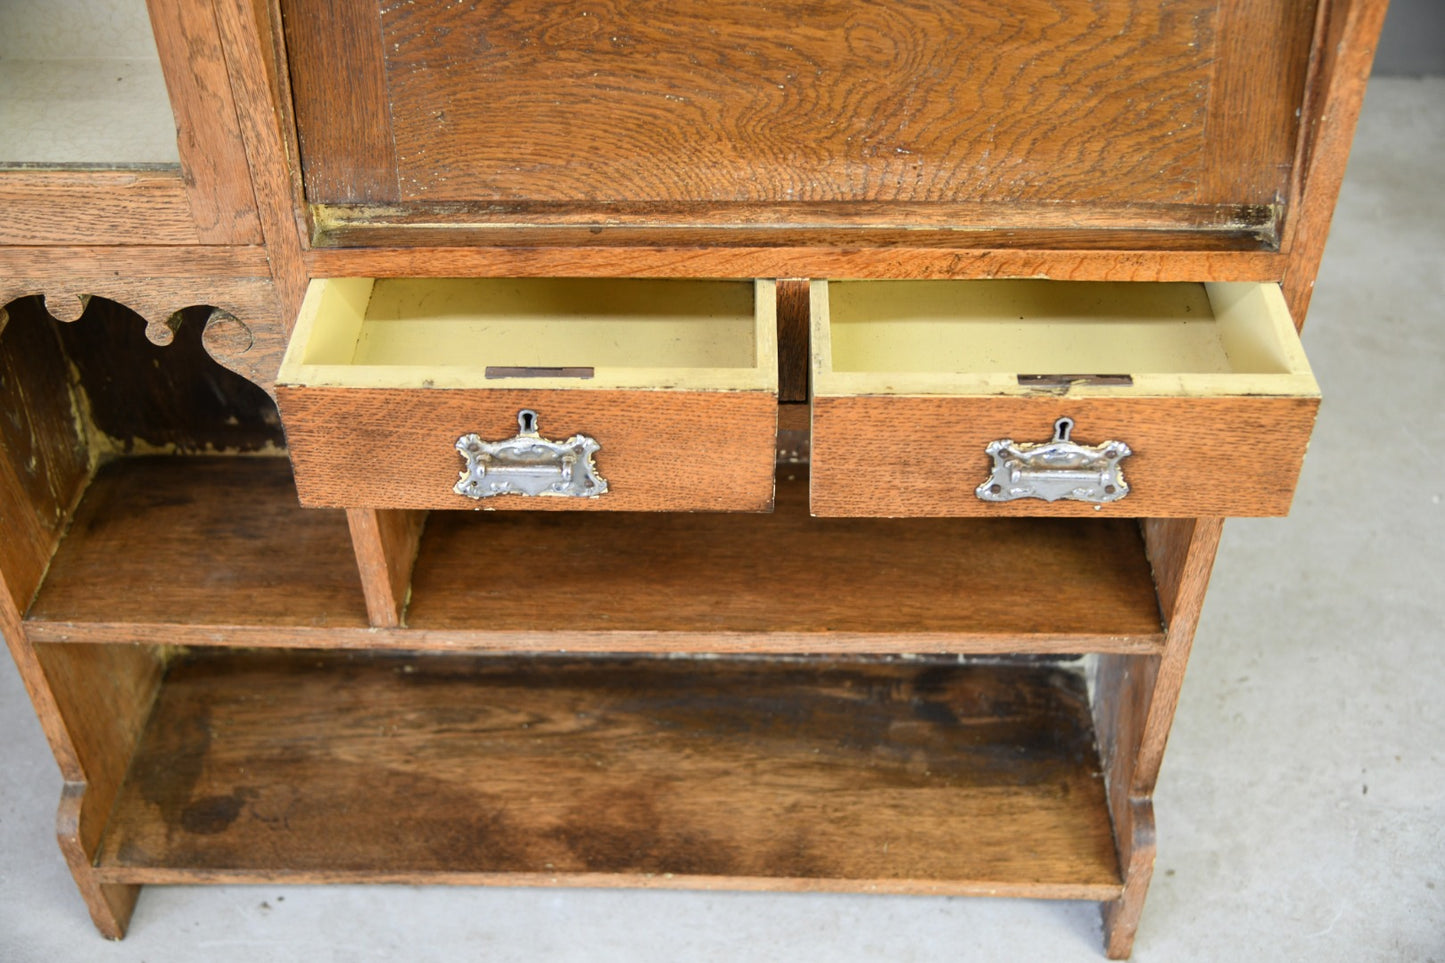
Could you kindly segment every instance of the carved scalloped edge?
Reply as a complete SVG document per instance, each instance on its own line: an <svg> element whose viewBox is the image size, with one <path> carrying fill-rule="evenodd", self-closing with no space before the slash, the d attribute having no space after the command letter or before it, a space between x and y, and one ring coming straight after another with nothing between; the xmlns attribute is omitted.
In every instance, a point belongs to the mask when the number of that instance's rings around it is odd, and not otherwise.
<svg viewBox="0 0 1445 963"><path fill-rule="evenodd" d="M145 334L151 342L163 346L171 343L181 320L181 311L193 306L208 306L213 308L201 337L204 348L216 362L256 384L273 397L275 376L285 349L288 331L272 281L268 278L140 278L102 277L67 279L0 279L0 331L6 322L5 307L20 297L39 295L47 312L58 321L69 323L79 319L92 298L101 297L118 302L141 316L146 322Z"/></svg>

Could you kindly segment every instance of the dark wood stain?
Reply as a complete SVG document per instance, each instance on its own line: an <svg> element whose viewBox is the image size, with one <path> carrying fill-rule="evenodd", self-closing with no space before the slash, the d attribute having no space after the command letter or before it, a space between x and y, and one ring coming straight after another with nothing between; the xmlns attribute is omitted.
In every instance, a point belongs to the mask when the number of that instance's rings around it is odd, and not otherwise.
<svg viewBox="0 0 1445 963"><path fill-rule="evenodd" d="M58 550L28 617L40 620L366 627L366 609L343 512L302 510L296 503L287 460L277 457L157 456L118 459L100 469L77 509L71 529Z"/></svg>
<svg viewBox="0 0 1445 963"><path fill-rule="evenodd" d="M216 873L282 868L292 874L350 871L381 873L513 872L916 881L921 885L1025 878L1060 884L1113 884L1117 868L1082 679L1055 667L806 660L434 656L378 653L196 651L173 664L103 842L100 863L112 876L158 868Z"/></svg>
<svg viewBox="0 0 1445 963"><path fill-rule="evenodd" d="M263 390L212 360L200 341L210 309L204 306L185 309L171 345L157 347L144 336L146 321L120 304L93 298L84 316L75 322L58 326L60 338L81 379L95 426L127 451L139 443L155 446L172 446L181 451L224 450L250 451L284 444L278 412Z"/></svg>

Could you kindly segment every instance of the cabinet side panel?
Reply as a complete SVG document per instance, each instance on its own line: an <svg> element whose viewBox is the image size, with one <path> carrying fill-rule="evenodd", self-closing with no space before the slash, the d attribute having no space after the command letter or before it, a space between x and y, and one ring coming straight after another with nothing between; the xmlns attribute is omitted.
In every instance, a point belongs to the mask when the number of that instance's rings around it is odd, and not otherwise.
<svg viewBox="0 0 1445 963"><path fill-rule="evenodd" d="M42 577L90 474L92 455L80 396L51 320L36 297L13 302L8 308L0 307L0 456L0 573L21 615L39 587Z"/></svg>

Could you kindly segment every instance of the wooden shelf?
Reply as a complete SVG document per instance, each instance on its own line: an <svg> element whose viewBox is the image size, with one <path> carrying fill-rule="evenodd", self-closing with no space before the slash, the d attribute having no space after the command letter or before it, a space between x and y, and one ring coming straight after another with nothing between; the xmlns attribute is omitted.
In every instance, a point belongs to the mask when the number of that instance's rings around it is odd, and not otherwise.
<svg viewBox="0 0 1445 963"><path fill-rule="evenodd" d="M159 631L176 644L537 651L883 652L1158 652L1164 643L1157 601L1139 530L1130 519L815 519L807 514L807 476L787 469L778 482L776 511L762 515L478 512L432 513L416 562L406 628L368 628L357 570L342 513L300 509L285 461L272 458L146 458L111 463L92 482L26 621L31 639L43 642L150 641Z"/></svg>
<svg viewBox="0 0 1445 963"><path fill-rule="evenodd" d="M97 860L98 878L112 882L393 880L782 889L847 889L1108 899L1120 894L1120 878L1084 685L1079 675L1050 666L744 659L506 657L294 651L252 652L203 650L173 660L107 827Z"/></svg>
<svg viewBox="0 0 1445 963"><path fill-rule="evenodd" d="M38 641L150 641L175 625L188 642L229 641L226 628L245 626L247 636L289 638L295 629L365 628L368 621L344 512L304 510L298 506L288 461L274 457L159 457L123 458L103 466L89 485L26 618L28 635Z"/></svg>
<svg viewBox="0 0 1445 963"><path fill-rule="evenodd" d="M1032 519L972 520L820 519L809 516L806 474L784 468L778 482L775 512L763 515L672 514L634 517L617 514L446 513L431 516L416 564L407 624L416 631L442 635L486 626L480 644L540 648L556 633L566 633L568 646L578 649L821 652L1004 652L1156 651L1163 641L1157 600L1137 526L1131 521Z"/></svg>

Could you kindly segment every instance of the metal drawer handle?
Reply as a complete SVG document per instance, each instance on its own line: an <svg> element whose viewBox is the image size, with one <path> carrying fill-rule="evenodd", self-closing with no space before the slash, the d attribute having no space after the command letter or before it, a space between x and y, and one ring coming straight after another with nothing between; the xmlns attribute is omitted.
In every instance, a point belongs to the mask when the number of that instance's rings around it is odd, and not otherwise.
<svg viewBox="0 0 1445 963"><path fill-rule="evenodd" d="M608 483L597 474L593 456L600 448L599 443L589 436L579 434L560 442L543 439L539 433L537 412L523 408L518 414L519 434L500 442L487 442L475 434L462 435L454 445L467 464L453 490L458 494L477 499L506 494L534 496L597 497L608 491Z"/></svg>
<svg viewBox="0 0 1445 963"><path fill-rule="evenodd" d="M1018 444L1011 439L994 441L985 450L994 459L990 477L976 489L977 498L987 501L1002 502L1025 498L1037 498L1052 502L1063 499L1100 503L1116 501L1125 497L1130 489L1122 474L1121 461L1132 453L1123 442L1109 441L1096 446L1087 446L1071 441L1069 435L1075 424L1071 418L1063 417L1055 422L1053 440L1044 443Z"/></svg>

